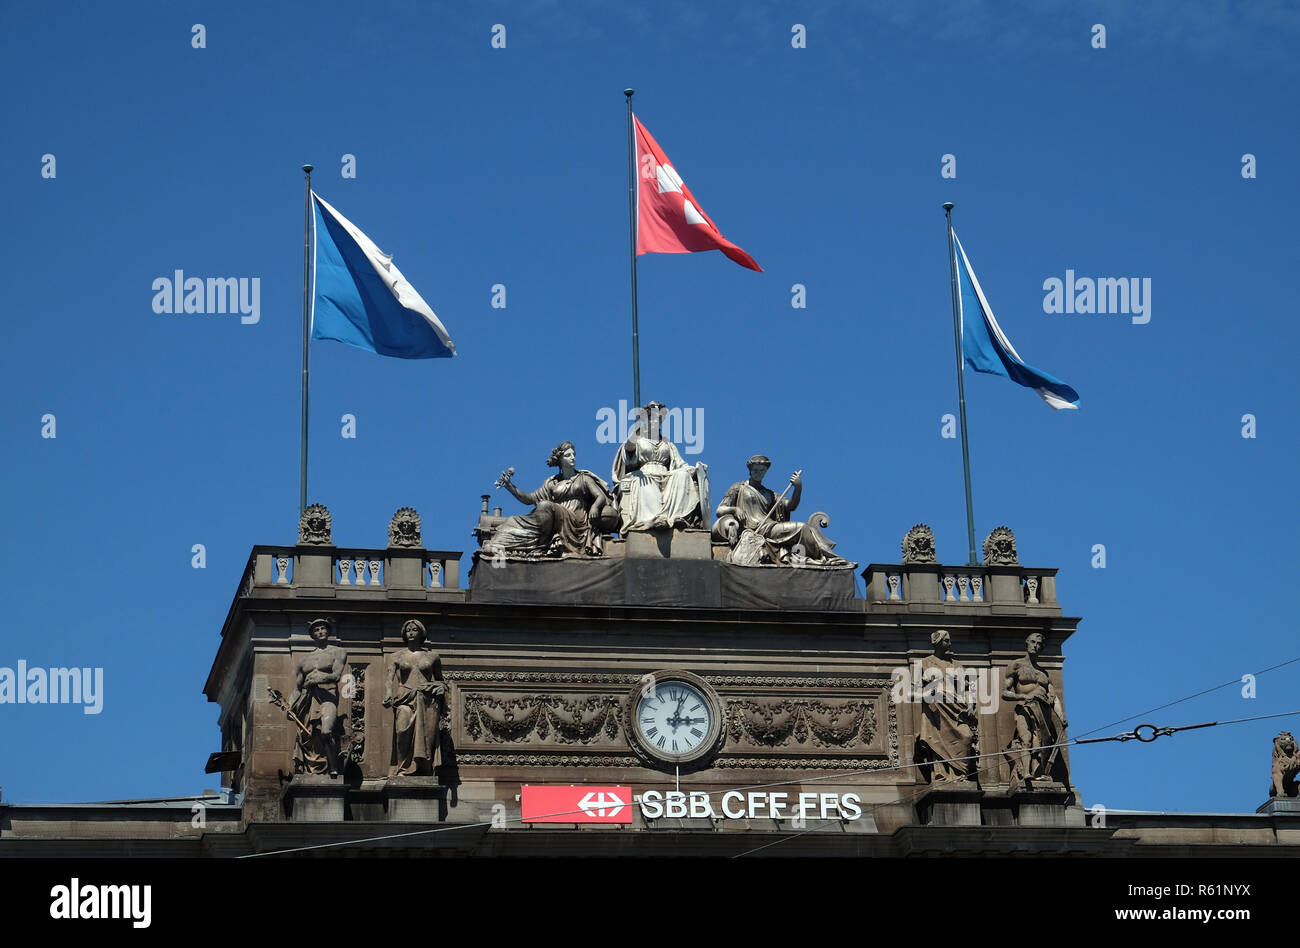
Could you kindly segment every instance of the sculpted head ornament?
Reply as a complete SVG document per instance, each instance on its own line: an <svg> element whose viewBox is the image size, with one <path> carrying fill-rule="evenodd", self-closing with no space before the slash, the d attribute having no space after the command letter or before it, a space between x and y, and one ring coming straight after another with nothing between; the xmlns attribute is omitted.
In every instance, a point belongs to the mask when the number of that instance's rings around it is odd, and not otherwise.
<svg viewBox="0 0 1300 948"><path fill-rule="evenodd" d="M576 450L574 444L568 440L562 442L553 449L547 459L547 466L552 467L560 467L562 457L566 451L573 450L576 456Z"/></svg>
<svg viewBox="0 0 1300 948"><path fill-rule="evenodd" d="M926 524L916 524L903 538L902 545L903 565L933 563L937 562L935 548L934 534Z"/></svg>
<svg viewBox="0 0 1300 948"><path fill-rule="evenodd" d="M985 565L1019 565L1016 548L1016 541L1013 533L1006 525L995 527L985 539L984 546Z"/></svg>
<svg viewBox="0 0 1300 948"><path fill-rule="evenodd" d="M420 644L426 641L427 636L423 623L415 619L409 619L403 625L401 631L402 639L409 643Z"/></svg>
<svg viewBox="0 0 1300 948"><path fill-rule="evenodd" d="M305 509L300 517L298 542L302 545L331 545L331 516L327 508L321 504L312 504Z"/></svg>

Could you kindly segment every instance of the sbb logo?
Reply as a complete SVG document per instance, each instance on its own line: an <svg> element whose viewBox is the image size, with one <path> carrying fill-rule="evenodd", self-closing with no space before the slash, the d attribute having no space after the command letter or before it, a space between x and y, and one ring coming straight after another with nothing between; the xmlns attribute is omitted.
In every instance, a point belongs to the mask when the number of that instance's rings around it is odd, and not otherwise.
<svg viewBox="0 0 1300 948"><path fill-rule="evenodd" d="M530 823L633 823L632 794L629 787L591 786L575 786L561 787L524 785L521 789L522 822Z"/></svg>

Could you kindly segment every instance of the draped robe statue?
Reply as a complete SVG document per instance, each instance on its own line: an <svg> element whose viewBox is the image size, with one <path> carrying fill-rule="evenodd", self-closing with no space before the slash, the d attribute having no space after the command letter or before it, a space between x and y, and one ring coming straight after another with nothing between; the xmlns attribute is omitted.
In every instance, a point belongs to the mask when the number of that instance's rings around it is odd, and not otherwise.
<svg viewBox="0 0 1300 948"><path fill-rule="evenodd" d="M671 441L661 437L660 424L666 410L662 404L652 402L645 407L647 424L634 430L615 457L612 469L613 482L618 486L621 520L620 535L632 530L664 529L695 524L703 516L696 467L686 464Z"/></svg>
<svg viewBox="0 0 1300 948"><path fill-rule="evenodd" d="M408 620L401 629L406 647L392 656L383 705L394 710L393 743L388 776L432 776L441 763L441 729L443 724L446 688L438 654L425 646L425 628L418 620Z"/></svg>
<svg viewBox="0 0 1300 948"><path fill-rule="evenodd" d="M548 460L548 465L561 468L559 473L549 478L535 491L527 492L517 489L510 480L513 469L502 474L500 483L520 502L535 505L532 513L507 516L483 543L485 550L525 556L550 555L602 555L604 535L614 526L607 507L612 509L613 501L608 484L592 472L575 468L576 455L573 443L566 441L557 446Z"/></svg>
<svg viewBox="0 0 1300 948"><path fill-rule="evenodd" d="M817 520L824 527L828 521L824 514L817 514L808 522L791 521L789 514L798 507L802 489L801 476L792 476L793 495L778 501L775 493L761 483L771 463L765 456L757 455L749 459L750 479L732 484L715 511L718 518L713 527L713 538L719 542L727 542L735 548L745 541L744 532L749 531L760 546L758 561L772 565L810 565L841 568L852 564L833 553L835 544L821 533Z"/></svg>
<svg viewBox="0 0 1300 948"><path fill-rule="evenodd" d="M950 658L951 638L947 630L939 630L930 636L935 652L921 660L923 690L920 698L920 722L915 759L918 763L929 762L930 784L969 781L977 762L971 759L975 754L977 716L974 702L965 694L949 694L947 688L954 683L961 687L960 666Z"/></svg>

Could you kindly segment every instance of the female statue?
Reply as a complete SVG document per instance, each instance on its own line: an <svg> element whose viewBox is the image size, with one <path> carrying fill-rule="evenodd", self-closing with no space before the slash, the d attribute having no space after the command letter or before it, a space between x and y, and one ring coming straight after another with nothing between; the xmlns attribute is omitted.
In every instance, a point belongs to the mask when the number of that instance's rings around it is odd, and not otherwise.
<svg viewBox="0 0 1300 948"><path fill-rule="evenodd" d="M629 530L654 530L694 524L700 508L700 492L696 482L696 467L685 464L673 442L662 437L661 426L667 411L663 403L651 402L644 408L644 424L635 427L614 459L613 478L618 486L621 521L620 533L625 535Z"/></svg>
<svg viewBox="0 0 1300 948"><path fill-rule="evenodd" d="M434 650L425 647L426 633L421 621L410 619L402 625L402 637L406 647L393 655L386 684L383 706L394 710L393 740L389 776L431 776L442 762L440 755L440 730L445 706L446 686L443 681L440 658Z"/></svg>
<svg viewBox="0 0 1300 948"><path fill-rule="evenodd" d="M964 688L963 668L952 657L950 632L939 630L930 635L934 653L921 661L922 676L925 686L921 696L920 718L914 758L918 763L929 762L929 779L932 784L969 781L977 770L975 764L978 718L975 702Z"/></svg>
<svg viewBox="0 0 1300 948"><path fill-rule="evenodd" d="M559 472L549 478L534 492L523 492L511 483L512 469L502 473L500 484L522 503L535 505L531 513L507 517L483 543L484 550L523 555L602 555L603 537L615 527L613 519L613 502L608 484L592 472L576 468L576 451L571 441L564 441L551 452L546 465L559 468Z"/></svg>

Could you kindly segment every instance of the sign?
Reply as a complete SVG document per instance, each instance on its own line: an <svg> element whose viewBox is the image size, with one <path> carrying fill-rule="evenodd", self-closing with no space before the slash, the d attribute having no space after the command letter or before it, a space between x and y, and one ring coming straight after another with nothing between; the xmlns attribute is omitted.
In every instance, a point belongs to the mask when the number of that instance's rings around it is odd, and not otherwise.
<svg viewBox="0 0 1300 948"><path fill-rule="evenodd" d="M528 823L601 823L629 824L633 822L632 792L629 787L607 786L547 786L523 785L521 791L522 822Z"/></svg>
<svg viewBox="0 0 1300 948"><path fill-rule="evenodd" d="M855 793L831 793L803 792L796 794L758 790L747 792L735 790L718 793L647 790L640 794L638 801L644 818L650 820L665 818L705 818L748 819L752 818L826 820L857 820L862 816L861 797Z"/></svg>

